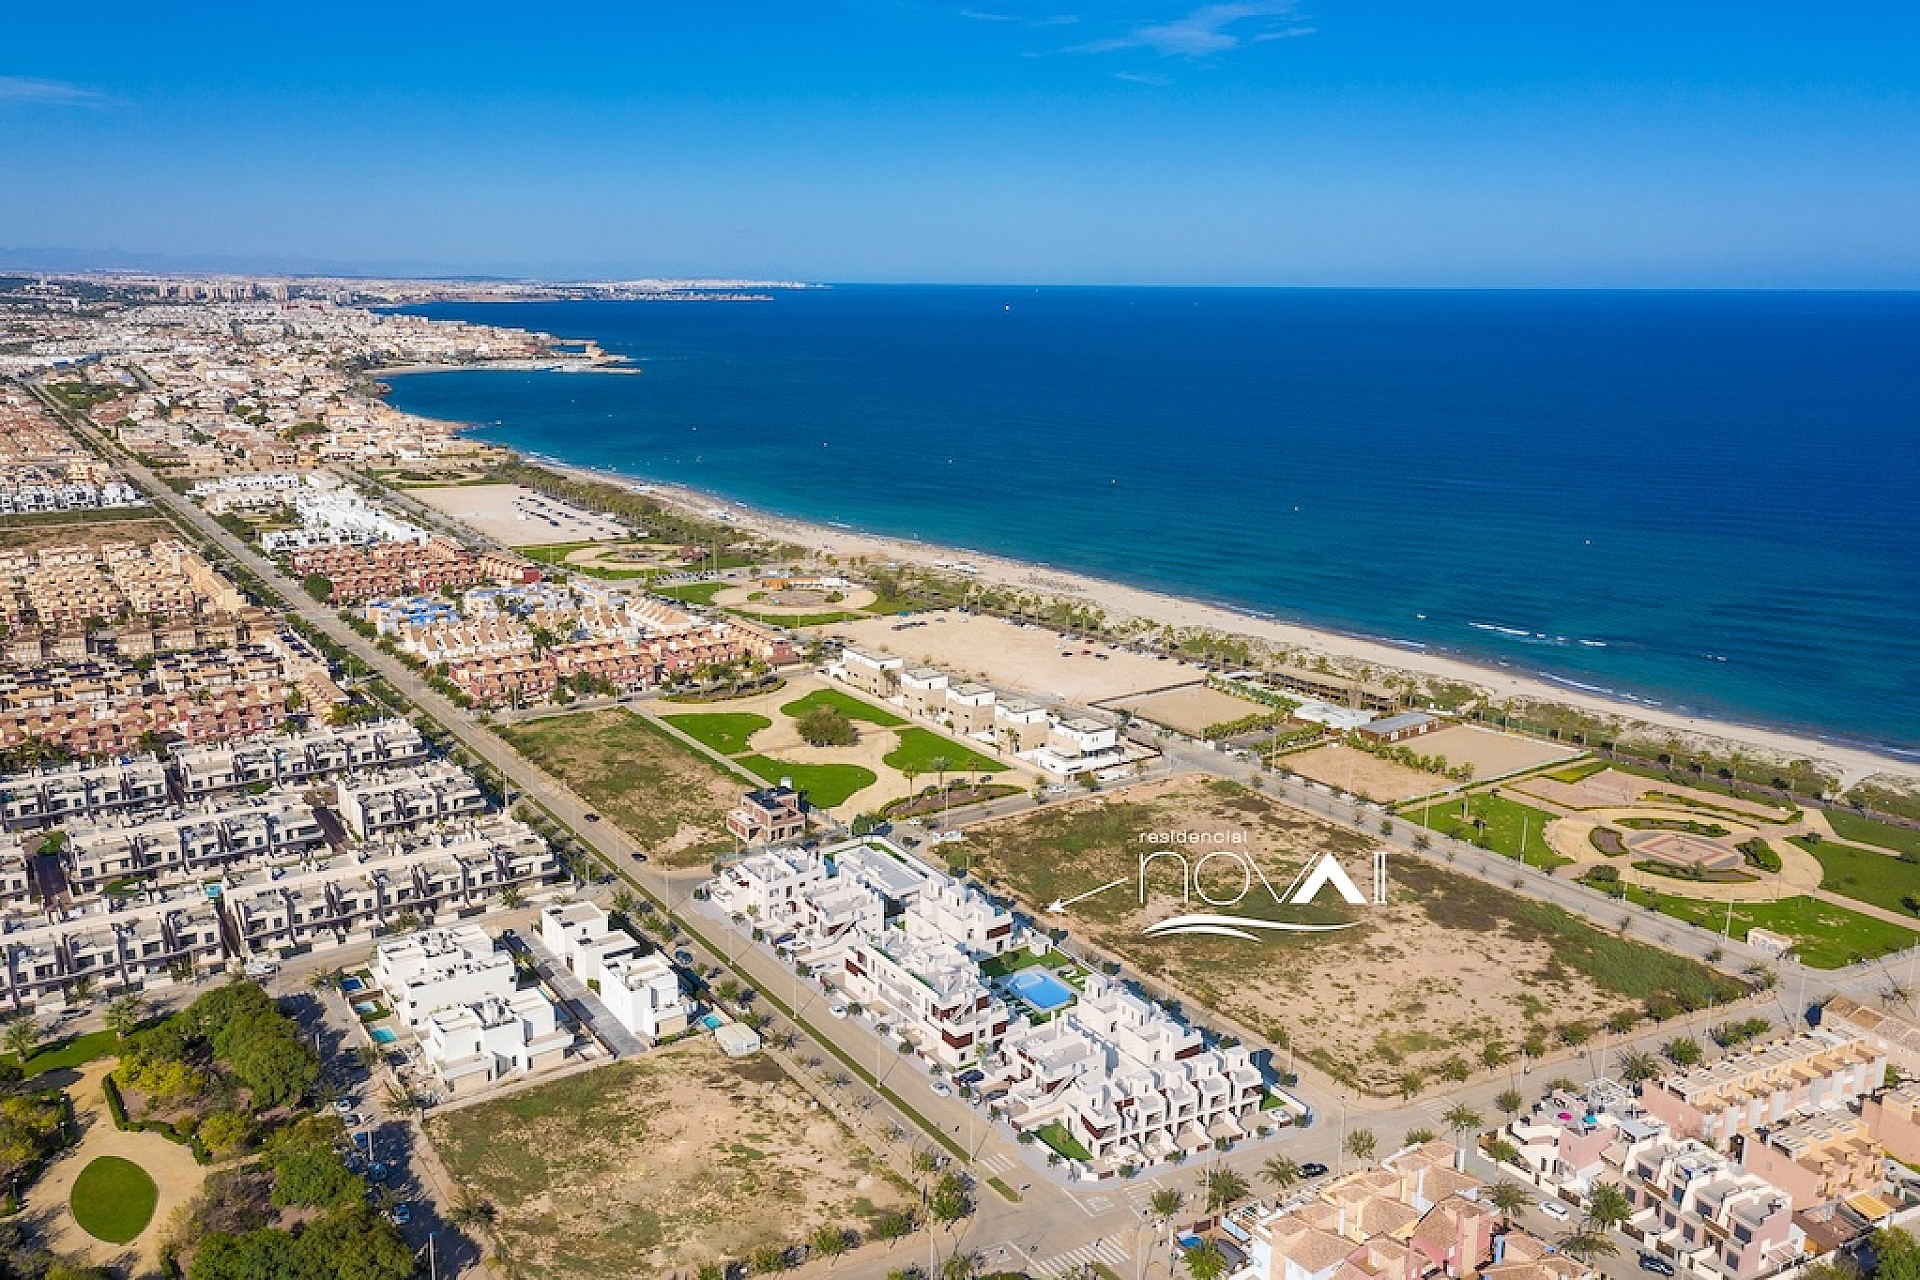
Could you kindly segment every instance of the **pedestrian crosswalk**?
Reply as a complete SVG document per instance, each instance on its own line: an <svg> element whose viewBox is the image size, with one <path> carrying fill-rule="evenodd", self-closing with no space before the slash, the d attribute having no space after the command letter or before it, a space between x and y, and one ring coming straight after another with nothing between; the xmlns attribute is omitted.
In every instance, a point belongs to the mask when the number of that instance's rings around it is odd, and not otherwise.
<svg viewBox="0 0 1920 1280"><path fill-rule="evenodd" d="M1035 1268L1036 1274L1045 1277L1065 1277L1096 1262L1109 1265L1123 1264L1128 1258L1127 1250L1113 1237L1105 1237L1091 1244L1074 1249L1039 1262Z"/></svg>
<svg viewBox="0 0 1920 1280"><path fill-rule="evenodd" d="M984 1154L978 1159L978 1163L987 1173L995 1175L1003 1173L1014 1167L1014 1162L1010 1157L999 1154Z"/></svg>

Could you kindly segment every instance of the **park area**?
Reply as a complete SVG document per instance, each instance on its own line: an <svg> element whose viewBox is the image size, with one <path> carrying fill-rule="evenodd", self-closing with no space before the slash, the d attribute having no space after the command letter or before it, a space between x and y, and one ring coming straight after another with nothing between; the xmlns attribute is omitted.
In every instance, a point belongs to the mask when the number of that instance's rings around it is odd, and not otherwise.
<svg viewBox="0 0 1920 1280"><path fill-rule="evenodd" d="M1364 886L1374 846L1365 838L1230 782L1182 779L1064 803L969 829L973 873L1034 911L1118 879L1122 886L1089 897L1053 920L1160 982L1181 1000L1213 1010L1343 1082L1385 1096L1467 1075L1516 1056L1584 1043L1608 1025L1627 1025L1736 997L1742 987L1688 960L1594 927L1558 909L1410 857L1390 862L1388 902L1382 906L1277 906L1259 883L1233 913L1311 923L1356 923L1341 933L1265 935L1254 941L1203 936L1145 937L1142 927L1183 911L1216 909L1180 900L1175 866L1156 864L1143 907L1138 900L1141 851L1236 851L1252 861L1282 895L1308 859L1331 850ZM1221 898L1239 887L1242 878L1217 861L1204 874L1210 892Z"/></svg>
<svg viewBox="0 0 1920 1280"><path fill-rule="evenodd" d="M787 778L816 807L832 810L851 802L869 812L914 795L921 786L1001 774L1032 781L1009 763L907 720L883 708L811 676L795 678L782 688L729 701L704 703L699 711L677 711L664 702L658 712L663 722L770 784Z"/></svg>
<svg viewBox="0 0 1920 1280"><path fill-rule="evenodd" d="M683 1040L649 1055L436 1116L428 1122L429 1134L463 1192L494 1206L500 1251L520 1274L567 1280L685 1274L707 1263L746 1262L760 1249L800 1246L821 1228L842 1228L863 1238L912 1206L906 1187L766 1057L728 1060L706 1036Z"/></svg>
<svg viewBox="0 0 1920 1280"><path fill-rule="evenodd" d="M497 731L522 754L581 794L659 861L672 866L699 866L734 847L725 827L725 816L750 784L642 717L621 708L539 718L501 727Z"/></svg>

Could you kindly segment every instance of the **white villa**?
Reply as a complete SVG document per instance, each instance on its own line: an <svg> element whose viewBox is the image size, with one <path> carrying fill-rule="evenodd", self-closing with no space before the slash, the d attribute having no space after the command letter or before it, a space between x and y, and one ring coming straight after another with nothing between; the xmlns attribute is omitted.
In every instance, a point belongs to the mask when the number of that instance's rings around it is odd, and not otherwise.
<svg viewBox="0 0 1920 1280"><path fill-rule="evenodd" d="M646 948L623 930L613 928L606 913L590 901L550 906L543 909L540 926L542 943L597 994L614 1018L634 1035L655 1041L687 1031L692 1013L691 1001L681 990L677 973L663 955Z"/></svg>

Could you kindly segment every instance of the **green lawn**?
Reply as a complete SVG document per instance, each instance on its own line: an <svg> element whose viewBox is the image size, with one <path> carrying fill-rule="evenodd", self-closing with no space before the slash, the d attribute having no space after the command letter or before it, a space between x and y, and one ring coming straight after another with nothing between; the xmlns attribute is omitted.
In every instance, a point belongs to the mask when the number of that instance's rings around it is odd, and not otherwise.
<svg viewBox="0 0 1920 1280"><path fill-rule="evenodd" d="M1888 849L1920 858L1920 830L1873 820L1847 810L1829 809L1826 816L1837 834L1847 840Z"/></svg>
<svg viewBox="0 0 1920 1280"><path fill-rule="evenodd" d="M1053 969L1072 967L1077 963L1070 957L1059 951L1050 951L1043 956L1037 956L1029 949L1023 947L982 961L979 966L982 975L988 979L1002 977L1026 968L1038 966Z"/></svg>
<svg viewBox="0 0 1920 1280"><path fill-rule="evenodd" d="M830 706L840 711L850 719L889 728L906 725L905 718L883 710L863 700L833 688L821 688L780 707L784 715L796 718L819 706Z"/></svg>
<svg viewBox="0 0 1920 1280"><path fill-rule="evenodd" d="M1605 770L1609 765L1607 761L1595 759L1578 762L1572 765L1549 772L1543 776L1568 784L1574 784Z"/></svg>
<svg viewBox="0 0 1920 1280"><path fill-rule="evenodd" d="M157 1203L157 1187L152 1177L140 1166L119 1156L101 1156L93 1160L79 1173L70 1194L70 1209L81 1228L94 1238L113 1244L125 1244L139 1236L151 1220Z"/></svg>
<svg viewBox="0 0 1920 1280"><path fill-rule="evenodd" d="M1915 945L1914 931L1803 895L1776 902L1735 903L1732 912L1732 936L1743 938L1751 927L1762 927L1795 939L1797 957L1810 968L1833 969ZM1664 914L1720 932L1726 929L1728 918L1727 904L1660 893L1657 908ZM1644 905L1648 896L1645 890L1630 886L1628 900Z"/></svg>
<svg viewBox="0 0 1920 1280"><path fill-rule="evenodd" d="M796 789L804 793L808 801L816 807L831 809L845 803L848 798L876 782L878 775L863 766L848 764L806 764L781 761L757 754L739 757L739 763L768 782L776 782L783 777L790 778Z"/></svg>
<svg viewBox="0 0 1920 1280"><path fill-rule="evenodd" d="M1040 1141L1063 1157L1084 1162L1091 1159L1090 1152L1058 1121L1053 1121L1033 1132Z"/></svg>
<svg viewBox="0 0 1920 1280"><path fill-rule="evenodd" d="M49 1071L74 1068L102 1057L114 1054L118 1047L116 1034L106 1029L51 1042L35 1051L26 1063L24 1074L29 1077Z"/></svg>
<svg viewBox="0 0 1920 1280"><path fill-rule="evenodd" d="M699 582L678 584L654 588L654 594L679 601L701 605L711 605L715 595L726 588L729 584L722 582Z"/></svg>
<svg viewBox="0 0 1920 1280"><path fill-rule="evenodd" d="M1509 858L1519 858L1523 834L1526 852L1525 861L1530 866L1554 868L1572 861L1554 852L1543 836L1544 829L1554 815L1487 791L1467 796L1465 817L1458 799L1406 806L1399 811L1402 818L1483 847ZM1484 832L1474 826L1474 818L1484 824Z"/></svg>
<svg viewBox="0 0 1920 1280"><path fill-rule="evenodd" d="M899 746L882 758L885 764L903 772L911 768L924 775L936 774L935 761L944 760L947 774L994 772L1005 770L1007 765L915 725L898 731Z"/></svg>
<svg viewBox="0 0 1920 1280"><path fill-rule="evenodd" d="M1911 914L1905 899L1920 900L1920 864L1904 862L1892 853L1826 840L1815 842L1803 837L1790 837L1789 842L1813 855L1823 867L1822 888L1887 910Z"/></svg>
<svg viewBox="0 0 1920 1280"><path fill-rule="evenodd" d="M756 612L743 609L734 609L730 611L746 618L772 626L793 629L834 625L840 623L866 620L867 614L842 610L815 613L788 615Z"/></svg>
<svg viewBox="0 0 1920 1280"><path fill-rule="evenodd" d="M772 720L757 714L740 712L730 713L717 712L668 715L661 717L667 723L705 745L729 757L748 751L752 734L772 726Z"/></svg>

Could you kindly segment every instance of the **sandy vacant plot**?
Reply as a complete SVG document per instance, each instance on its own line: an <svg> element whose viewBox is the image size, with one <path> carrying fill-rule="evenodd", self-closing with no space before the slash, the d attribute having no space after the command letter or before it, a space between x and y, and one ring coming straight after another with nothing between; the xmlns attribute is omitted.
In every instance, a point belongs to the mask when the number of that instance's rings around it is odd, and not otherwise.
<svg viewBox="0 0 1920 1280"><path fill-rule="evenodd" d="M907 1207L908 1196L882 1165L766 1057L728 1061L705 1035L647 1055L431 1119L427 1130L462 1187L497 1207L497 1230L522 1274L561 1279L688 1274L705 1261L743 1260L758 1246L798 1245L823 1224L861 1231L875 1218Z"/></svg>
<svg viewBox="0 0 1920 1280"><path fill-rule="evenodd" d="M837 611L857 611L875 603L877 597L874 591L866 587L851 586L838 590L825 590L810 588L795 588L784 591L765 591L751 587L730 587L716 593L712 602L719 607L736 608L773 616L816 614Z"/></svg>
<svg viewBox="0 0 1920 1280"><path fill-rule="evenodd" d="M1343 932L1263 935L1255 941L1203 936L1145 937L1143 925L1182 911L1215 909L1179 902L1176 863L1155 863L1143 907L1138 900L1141 851L1185 849L1191 862L1217 847L1244 853L1283 895L1301 866L1322 852L1335 852L1366 892L1372 845L1363 837L1231 783L1186 779L1131 789L1119 797L1080 800L969 829L974 872L1033 908L1122 878L1122 886L1090 896L1056 919L1192 1002L1216 1010L1275 1045L1293 1044L1304 1058L1337 1077L1381 1093L1398 1093L1403 1073L1422 1073L1429 1082L1451 1061L1478 1070L1489 1043L1510 1056L1529 1037L1550 1046L1574 1023L1588 1028L1659 993L1704 1003L1710 988L1724 1001L1737 988L1691 962L1599 931L1554 908L1449 872L1422 859L1397 858L1389 865L1389 901L1385 906L1276 906L1258 884L1232 912L1309 923L1358 922ZM1213 897L1229 897L1241 879L1222 859L1202 873ZM1215 837L1211 845L1144 842L1142 834L1178 832Z"/></svg>
<svg viewBox="0 0 1920 1280"><path fill-rule="evenodd" d="M1609 768L1570 784L1548 777L1528 779L1513 785L1512 789L1572 809L1624 808L1641 805L1672 808L1653 796L1677 798L1683 805L1744 816L1758 823L1786 821L1789 812L1782 808Z"/></svg>
<svg viewBox="0 0 1920 1280"><path fill-rule="evenodd" d="M1444 757L1451 765L1472 764L1477 779L1494 778L1580 756L1580 749L1506 733L1474 725L1454 725L1401 743L1419 754Z"/></svg>
<svg viewBox="0 0 1920 1280"><path fill-rule="evenodd" d="M1457 784L1441 775L1411 768L1373 755L1342 742L1336 742L1306 751L1286 755L1281 762L1286 769L1318 782L1383 803L1390 803L1435 792Z"/></svg>
<svg viewBox="0 0 1920 1280"><path fill-rule="evenodd" d="M69 513L71 520L0 528L0 550L37 550L50 547L93 546L122 541L145 547L164 538L178 537L177 531L164 521L155 519L101 519L98 511L78 511Z"/></svg>
<svg viewBox="0 0 1920 1280"><path fill-rule="evenodd" d="M1025 626L990 617L945 611L913 615L915 625L901 631L895 618L879 618L834 626L830 631L863 648L938 667L953 676L969 676L1021 692L1083 703L1102 702L1198 679L1203 674L1191 665L1171 659L1163 661L1106 644L1063 639L1057 632L1035 625Z"/></svg>
<svg viewBox="0 0 1920 1280"><path fill-rule="evenodd" d="M522 754L594 804L652 856L675 866L696 866L735 846L725 827L725 815L753 783L733 775L638 715L621 708L549 717L500 727L497 731Z"/></svg>
<svg viewBox="0 0 1920 1280"><path fill-rule="evenodd" d="M621 524L517 484L486 484L409 488L406 493L486 536L511 547L587 541L610 541L629 537L629 531Z"/></svg>
<svg viewBox="0 0 1920 1280"><path fill-rule="evenodd" d="M1128 711L1146 720L1196 737L1213 725L1234 721L1269 710L1260 704L1224 693L1201 683L1108 703L1110 709Z"/></svg>

